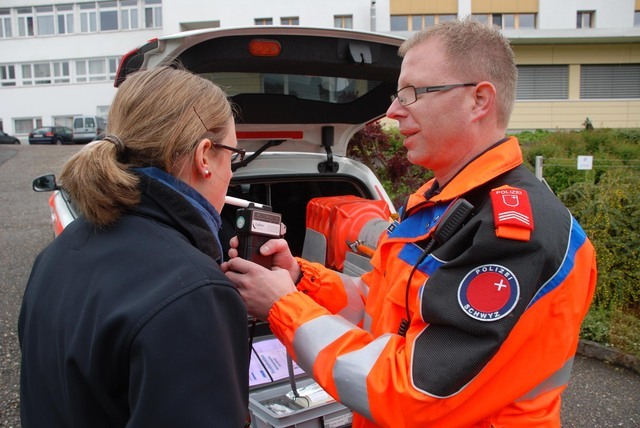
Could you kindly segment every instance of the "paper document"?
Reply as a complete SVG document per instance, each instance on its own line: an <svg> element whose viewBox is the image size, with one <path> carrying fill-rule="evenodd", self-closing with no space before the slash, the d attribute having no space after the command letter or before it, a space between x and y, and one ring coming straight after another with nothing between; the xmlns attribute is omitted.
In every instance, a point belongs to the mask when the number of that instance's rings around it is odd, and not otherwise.
<svg viewBox="0 0 640 428"><path fill-rule="evenodd" d="M249 375L249 383L251 387L285 379L288 379L289 375L287 367L287 357L286 348L277 339L273 338L253 343L250 362ZM299 375L305 372L293 361L293 367L294 375Z"/></svg>

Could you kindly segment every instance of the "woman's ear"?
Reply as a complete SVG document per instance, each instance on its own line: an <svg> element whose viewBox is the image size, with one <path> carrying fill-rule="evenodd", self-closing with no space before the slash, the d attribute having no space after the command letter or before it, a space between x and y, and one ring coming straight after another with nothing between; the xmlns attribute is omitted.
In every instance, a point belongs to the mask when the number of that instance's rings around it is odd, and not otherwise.
<svg viewBox="0 0 640 428"><path fill-rule="evenodd" d="M211 176L211 172L213 169L213 163L212 165L213 158L211 155L211 149L213 145L210 139L204 137L197 145L193 155L194 169L194 174L201 177L208 178Z"/></svg>
<svg viewBox="0 0 640 428"><path fill-rule="evenodd" d="M497 95L495 86L491 83L486 81L482 81L476 85L474 93L475 97L475 103L472 112L473 117L472 121L480 120L484 118L493 111L496 104L496 97Z"/></svg>

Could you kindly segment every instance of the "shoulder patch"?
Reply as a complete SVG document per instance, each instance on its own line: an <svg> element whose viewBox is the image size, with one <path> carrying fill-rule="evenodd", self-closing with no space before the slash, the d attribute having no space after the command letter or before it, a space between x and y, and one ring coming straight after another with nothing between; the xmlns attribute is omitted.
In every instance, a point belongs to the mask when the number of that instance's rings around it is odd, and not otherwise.
<svg viewBox="0 0 640 428"><path fill-rule="evenodd" d="M499 320L509 314L516 306L520 293L518 280L510 270L500 265L494 264L480 265L468 272L461 282L458 289L458 301L460 306L467 315L477 320L486 322Z"/></svg>
<svg viewBox="0 0 640 428"><path fill-rule="evenodd" d="M531 207L527 192L524 190L508 186L504 186L494 189L490 193L493 210L496 235L497 237L523 241L528 241L534 226Z"/></svg>

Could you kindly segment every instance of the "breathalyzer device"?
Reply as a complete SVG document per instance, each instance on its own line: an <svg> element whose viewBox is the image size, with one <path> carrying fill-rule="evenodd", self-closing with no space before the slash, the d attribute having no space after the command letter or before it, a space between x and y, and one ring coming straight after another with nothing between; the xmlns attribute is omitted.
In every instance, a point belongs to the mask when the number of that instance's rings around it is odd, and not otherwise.
<svg viewBox="0 0 640 428"><path fill-rule="evenodd" d="M238 251L240 257L252 261L270 269L272 265L272 256L263 256L259 250L261 246L269 240L282 237L281 214L272 212L270 207L266 205L249 203L247 207L239 208L236 215L236 231L239 242ZM255 206L260 205L260 208Z"/></svg>

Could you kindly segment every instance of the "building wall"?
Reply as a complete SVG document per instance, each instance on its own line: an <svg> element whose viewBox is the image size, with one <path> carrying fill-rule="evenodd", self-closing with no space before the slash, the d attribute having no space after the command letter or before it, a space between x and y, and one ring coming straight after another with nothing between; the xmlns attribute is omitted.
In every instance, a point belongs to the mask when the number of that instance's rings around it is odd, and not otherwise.
<svg viewBox="0 0 640 428"><path fill-rule="evenodd" d="M252 26L257 18L272 18L275 25L280 24L281 17L299 17L299 25L309 26L334 27L334 15L353 15L353 29L389 32L389 0L375 0L373 9L371 0L325 0L318 2L291 0L238 0L231 2L220 0L162 0L162 24L159 28L89 33L78 33L50 36L0 38L0 65L13 64L18 68L23 64L51 61L117 57L155 37L188 29L222 26ZM110 103L116 91L111 80L100 82L26 86L0 86L0 99L12 102L0 102L0 122L4 131L13 134L26 141L26 133L16 133L14 126L16 120L32 118L45 125L58 123L79 114L102 114ZM84 0L1 0L0 9L34 6L88 3ZM18 27L13 26L14 37ZM141 6L144 0L137 0Z"/></svg>
<svg viewBox="0 0 640 428"><path fill-rule="evenodd" d="M319 2L292 0L237 0L233 2L218 0L162 0L162 26L148 29L20 38L0 38L0 66L7 64L21 65L43 61L71 61L110 57L117 58L154 37L183 30L216 26L252 26L257 18L271 18L277 26L283 17L298 17L300 25L334 27L334 15L352 15L354 29L390 32L391 15L451 14L463 17L473 13L537 13L536 29L503 31L512 41L519 65L540 65L565 64L569 66L569 95L567 100L517 101L510 127L514 129L559 128L580 128L587 116L597 127L639 127L640 110L637 99L607 100L580 100L580 68L582 64L640 64L640 27L634 27L634 11L640 11L640 0L460 0L326 0ZM43 125L52 124L79 114L104 114L115 92L112 81L27 86L0 86L0 121L5 131L14 134L14 121L24 118L37 118ZM70 4L70 0L0 0L0 9L34 6ZM595 11L595 28L576 30L576 15L578 11ZM16 135L25 141L26 133ZM410 33L393 32L407 37ZM76 5L86 0L71 1Z"/></svg>
<svg viewBox="0 0 640 428"><path fill-rule="evenodd" d="M222 26L226 27L254 25L254 18L271 18L274 25L280 25L280 18L293 17L298 17L301 26L311 26L334 27L334 15L353 15L353 28L364 30L371 30L371 0L325 0L321 1L275 0L264 1L248 0L237 0L232 3L220 0L207 2L199 0L165 1L163 3L165 22L164 30L165 34L181 31L186 27L195 28L200 24L218 23ZM376 26L373 31L389 31L389 0L375 0Z"/></svg>
<svg viewBox="0 0 640 428"><path fill-rule="evenodd" d="M583 128L587 117L596 128L619 128L640 127L640 100L604 100L600 101L590 100L577 101L571 100L565 101L520 101L516 103L509 125L509 131L516 132L523 130L546 129L550 130L563 129L576 129Z"/></svg>

